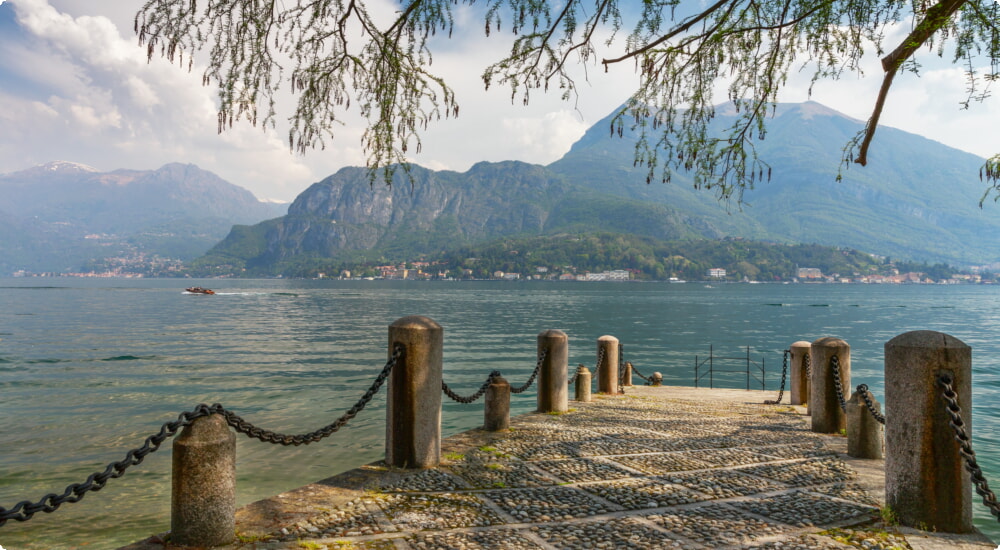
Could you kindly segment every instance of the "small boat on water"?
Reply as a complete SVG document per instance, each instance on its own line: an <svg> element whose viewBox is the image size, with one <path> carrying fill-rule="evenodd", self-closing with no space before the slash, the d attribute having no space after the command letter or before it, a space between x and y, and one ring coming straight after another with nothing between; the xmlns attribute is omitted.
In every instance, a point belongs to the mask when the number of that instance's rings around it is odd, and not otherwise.
<svg viewBox="0 0 1000 550"><path fill-rule="evenodd" d="M215 293L213 290L201 287L191 287L185 289L187 293L214 295Z"/></svg>

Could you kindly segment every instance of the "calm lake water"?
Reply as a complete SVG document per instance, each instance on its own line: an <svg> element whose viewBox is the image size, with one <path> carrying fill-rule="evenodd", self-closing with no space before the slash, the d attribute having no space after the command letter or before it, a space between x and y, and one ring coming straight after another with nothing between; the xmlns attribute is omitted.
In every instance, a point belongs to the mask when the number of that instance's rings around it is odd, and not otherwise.
<svg viewBox="0 0 1000 550"><path fill-rule="evenodd" d="M642 373L662 372L668 385L693 385L695 355L745 356L766 363L766 387L777 391L783 350L796 341L835 335L852 346L852 385L865 382L883 403L883 344L900 333L921 329L944 331L972 346L974 369L974 446L993 488L1000 487L1000 287L722 284L500 282L244 281L0 279L0 507L58 492L119 459L167 422L198 404L218 402L264 428L289 433L309 432L338 418L365 391L386 360L387 326L404 315L425 314L444 326L445 380L459 393L470 394L492 369L500 369L512 384L522 384L534 367L537 334L545 329L563 329L570 338L570 365L595 363L596 339L608 333L621 339L626 356ZM95 494L24 523L11 522L0 528L0 545L7 549L114 548L169 528L170 440L161 449ZM276 447L238 436L238 496L240 506L383 457L385 409L383 391L352 423L323 442L303 447ZM444 400L443 431L447 436L482 424L482 404L463 405ZM998 541L1000 530L976 498L977 526ZM511 400L514 414L534 410L535 388ZM217 296L186 295L181 288L195 283L217 289ZM717 386L744 387L746 376L741 374L715 378ZM716 367L743 368L737 362Z"/></svg>

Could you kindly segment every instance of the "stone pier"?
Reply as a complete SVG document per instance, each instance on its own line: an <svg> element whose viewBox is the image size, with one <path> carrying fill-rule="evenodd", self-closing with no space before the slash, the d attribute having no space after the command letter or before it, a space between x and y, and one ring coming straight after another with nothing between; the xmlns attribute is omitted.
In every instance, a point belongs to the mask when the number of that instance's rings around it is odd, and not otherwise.
<svg viewBox="0 0 1000 550"><path fill-rule="evenodd" d="M592 403L573 401L571 409L556 413L532 413L511 418L511 429L492 433L478 428L443 439L441 463L433 468L406 470L389 467L383 462L370 464L244 507L237 512L238 542L225 548L268 549L470 549L535 550L595 548L770 550L845 550L869 548L927 550L995 550L996 546L980 535L945 535L882 524L879 511L885 502L885 462L847 457L847 437L813 432L803 406L762 405L774 392L638 386L626 389L626 395L594 396ZM164 549L162 536L125 547L129 550Z"/></svg>

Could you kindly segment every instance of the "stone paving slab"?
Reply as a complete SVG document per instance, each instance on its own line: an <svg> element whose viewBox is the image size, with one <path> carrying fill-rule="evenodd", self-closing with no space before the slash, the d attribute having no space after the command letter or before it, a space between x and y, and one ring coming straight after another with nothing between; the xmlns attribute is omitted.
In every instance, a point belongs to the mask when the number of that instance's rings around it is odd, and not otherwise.
<svg viewBox="0 0 1000 550"><path fill-rule="evenodd" d="M391 469L377 462L248 506L237 514L239 542L226 548L254 550L304 549L469 549L536 550L595 548L771 550L839 550L856 548L887 550L996 550L985 537L944 535L882 525L878 516L884 497L884 461L847 458L845 437L812 434L802 407L761 404L773 394L754 391L632 387L622 396L595 396L593 403L570 403L575 409L562 415L530 414L512 419L512 430L494 434L475 429L443 440L441 467L420 471ZM124 547L128 550L169 549L160 537Z"/></svg>

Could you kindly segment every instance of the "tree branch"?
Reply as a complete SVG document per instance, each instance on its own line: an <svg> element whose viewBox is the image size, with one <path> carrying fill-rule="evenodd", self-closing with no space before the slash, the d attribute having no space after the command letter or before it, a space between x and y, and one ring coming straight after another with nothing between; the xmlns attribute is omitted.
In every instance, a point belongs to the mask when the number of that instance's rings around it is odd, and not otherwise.
<svg viewBox="0 0 1000 550"><path fill-rule="evenodd" d="M953 15L967 0L943 0L928 9L924 18L894 50L881 61L885 75L871 116L866 126L863 139L855 162L863 166L867 165L867 155L891 86L895 75L903 64L918 49L936 32L946 25Z"/></svg>

